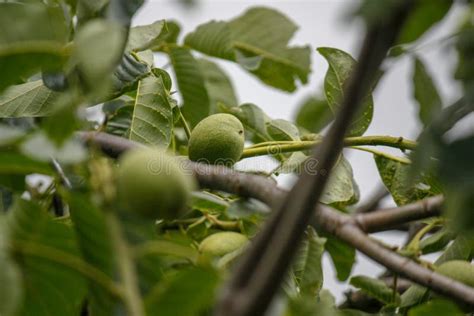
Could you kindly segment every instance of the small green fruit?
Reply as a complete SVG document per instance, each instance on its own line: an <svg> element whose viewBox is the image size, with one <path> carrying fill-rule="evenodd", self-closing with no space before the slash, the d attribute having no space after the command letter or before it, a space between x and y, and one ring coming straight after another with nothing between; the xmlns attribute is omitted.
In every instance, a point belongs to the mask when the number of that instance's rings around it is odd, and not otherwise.
<svg viewBox="0 0 474 316"><path fill-rule="evenodd" d="M466 261L457 260L453 260L444 263L439 266L436 271L441 274L456 280L472 287L474 287L474 265L473 265Z"/></svg>
<svg viewBox="0 0 474 316"><path fill-rule="evenodd" d="M195 179L190 174L186 174L180 164L178 159L161 149L143 148L127 151L120 159L117 180L118 196L124 210L140 214L144 217L151 218L173 219L179 217L184 208L192 190L196 187Z"/></svg>
<svg viewBox="0 0 474 316"><path fill-rule="evenodd" d="M244 146L244 128L241 122L235 116L228 114L214 114L204 119L196 125L191 134L189 141L189 158L194 161L203 162L208 164L223 165L231 166L238 161L242 154Z"/></svg>
<svg viewBox="0 0 474 316"><path fill-rule="evenodd" d="M200 243L199 250L203 255L214 257L222 256L238 249L245 245L248 241L248 238L244 235L239 233L233 232L220 232L211 235L207 237Z"/></svg>

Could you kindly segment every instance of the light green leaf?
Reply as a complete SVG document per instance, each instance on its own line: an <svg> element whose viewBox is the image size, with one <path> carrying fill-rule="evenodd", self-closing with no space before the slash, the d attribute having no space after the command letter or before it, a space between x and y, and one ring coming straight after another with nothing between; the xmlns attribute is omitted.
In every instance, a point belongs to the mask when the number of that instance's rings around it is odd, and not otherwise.
<svg viewBox="0 0 474 316"><path fill-rule="evenodd" d="M344 97L345 87L357 62L347 53L338 49L326 47L319 47L318 52L327 60L329 67L325 77L324 87L327 101L333 113L337 113ZM368 128L372 120L373 114L373 101L372 94L370 93L361 100L361 110L349 127L348 136L358 136L363 135Z"/></svg>
<svg viewBox="0 0 474 316"><path fill-rule="evenodd" d="M219 279L217 272L208 268L189 268L170 276L163 282L157 285L145 298L147 314L152 315L172 316L185 315L193 316L198 315L206 308L210 307L213 301L215 292Z"/></svg>
<svg viewBox="0 0 474 316"><path fill-rule="evenodd" d="M227 107L223 105L219 106L221 111L235 115L242 123L245 129L246 137L257 143L272 140L268 134L266 128L266 122L271 120L257 105L250 103L246 103L236 107Z"/></svg>
<svg viewBox="0 0 474 316"><path fill-rule="evenodd" d="M5 90L0 96L0 117L38 117L50 115L54 109L54 103L57 98L59 93L53 91L44 86L42 80L38 80L12 86Z"/></svg>
<svg viewBox="0 0 474 316"><path fill-rule="evenodd" d="M291 173L296 172L294 173L300 174L303 170L304 166L303 164L309 156L301 152L293 152L289 157L284 159L284 160L280 165L274 172L276 174L284 174ZM311 164L310 167L312 166Z"/></svg>
<svg viewBox="0 0 474 316"><path fill-rule="evenodd" d="M424 239L420 241L419 247L423 254L433 253L441 250L455 237L455 233L450 229L446 228L442 228L442 229Z"/></svg>
<svg viewBox="0 0 474 316"><path fill-rule="evenodd" d="M226 200L214 194L205 191L201 192L192 192L192 198L190 202L190 206L194 209L199 210L203 212L224 212L230 204Z"/></svg>
<svg viewBox="0 0 474 316"><path fill-rule="evenodd" d="M370 296L375 298L385 304L396 304L400 301L400 297L397 292L394 296L394 291L390 288L382 281L378 279L372 278L365 276L355 276L350 278L350 284L355 287L362 290Z"/></svg>
<svg viewBox="0 0 474 316"><path fill-rule="evenodd" d="M165 88L162 78L158 78L153 76L150 76L140 80L137 92L131 126L129 138L144 144L153 145L159 145L165 147L170 145L173 126L173 121L172 106L169 100L169 92Z"/></svg>
<svg viewBox="0 0 474 316"><path fill-rule="evenodd" d="M459 308L456 304L450 301L446 300L437 299L428 302L420 306L416 307L412 309L408 312L408 316L424 316L428 315L433 316L443 316L447 315L454 316L460 316L465 315Z"/></svg>
<svg viewBox="0 0 474 316"><path fill-rule="evenodd" d="M305 238L302 244L294 265L294 271L301 294L316 297L323 285L323 273L321 260L324 250L324 246L327 240L318 236L316 232L312 227L308 227Z"/></svg>
<svg viewBox="0 0 474 316"><path fill-rule="evenodd" d="M299 132L298 128L292 123L286 120L280 119L274 119L266 122L265 124L267 132L271 139L277 141L296 141L300 139Z"/></svg>
<svg viewBox="0 0 474 316"><path fill-rule="evenodd" d="M169 54L177 79L179 90L183 98L183 112L186 119L193 126L211 113L211 103L209 95L205 85L205 79L198 62L193 56L190 50L184 47L172 46L170 49Z"/></svg>
<svg viewBox="0 0 474 316"><path fill-rule="evenodd" d="M205 86L207 90L210 100L212 114L217 110L217 104L222 103L228 106L237 106L238 104L237 96L235 94L233 86L231 81L227 74L215 63L205 59L198 59L199 65L205 79Z"/></svg>
<svg viewBox="0 0 474 316"><path fill-rule="evenodd" d="M419 118L425 126L429 124L434 116L442 109L442 102L437 89L423 62L419 58L415 58L414 62L413 79L413 91L414 97L418 104L419 108Z"/></svg>
<svg viewBox="0 0 474 316"><path fill-rule="evenodd" d="M64 46L68 39L69 31L67 27L62 8L58 6L48 6L39 2L26 4L15 2L2 2L0 5L0 28L2 31L0 34L0 70L1 74L0 85L0 91L13 84L18 83L21 79L29 76L40 70L52 70L60 68L66 56Z"/></svg>
<svg viewBox="0 0 474 316"><path fill-rule="evenodd" d="M288 301L287 309L284 315L287 316L338 316L339 314L337 309L336 309L334 297L330 293L330 292L325 289L321 291L320 297L316 298L307 295L301 296L290 297Z"/></svg>
<svg viewBox="0 0 474 316"><path fill-rule="evenodd" d="M151 48L155 45L157 40L164 33L166 33L166 23L163 19L150 24L137 26L130 29L126 50L143 51Z"/></svg>
<svg viewBox="0 0 474 316"><path fill-rule="evenodd" d="M75 38L75 43L71 62L75 64L86 84L87 88L101 95L108 93L110 89L109 84L111 84L109 75L121 61L123 52L123 46L126 39L124 29L114 23L103 20L94 20L81 27Z"/></svg>
<svg viewBox="0 0 474 316"><path fill-rule="evenodd" d="M379 155L374 155L374 157L379 173L384 184L388 189L397 205L403 205L431 196L442 193L437 182L433 177L423 176L416 183L412 184L410 174L410 165Z"/></svg>
<svg viewBox="0 0 474 316"><path fill-rule="evenodd" d="M323 99L319 97L311 96L305 99L298 107L299 108L295 119L297 125L302 127L311 132L317 133L329 123L334 117L326 99Z"/></svg>
<svg viewBox="0 0 474 316"><path fill-rule="evenodd" d="M353 204L358 202L359 198L359 189L357 184L354 179L351 165L344 156L341 156L336 165L334 166L324 192L320 198L320 202L329 205L344 206Z"/></svg>
<svg viewBox="0 0 474 316"><path fill-rule="evenodd" d="M71 226L55 221L42 209L32 202L18 199L8 214L7 224L10 235L10 240L16 255L15 259L20 268L23 280L24 299L18 315L79 315L86 292L85 277L77 266L81 260L73 231Z"/></svg>
<svg viewBox="0 0 474 316"><path fill-rule="evenodd" d="M295 91L297 79L303 84L307 83L308 75L310 71L310 47L292 47L286 46L298 27L284 15L272 9L261 7L253 7L240 16L228 22L214 21L201 25L193 32L187 35L184 43L192 48L208 55L238 62L243 67L269 85L287 91Z"/></svg>

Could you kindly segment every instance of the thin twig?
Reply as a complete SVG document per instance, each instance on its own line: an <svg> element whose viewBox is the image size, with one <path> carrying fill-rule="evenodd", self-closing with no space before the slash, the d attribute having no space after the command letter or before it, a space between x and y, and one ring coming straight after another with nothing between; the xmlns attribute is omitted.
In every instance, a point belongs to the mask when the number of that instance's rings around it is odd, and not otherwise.
<svg viewBox="0 0 474 316"><path fill-rule="evenodd" d="M355 210L355 213L359 213L363 214L365 213L369 213L377 209L383 199L389 195L389 192L384 185L379 185L376 190L371 197Z"/></svg>

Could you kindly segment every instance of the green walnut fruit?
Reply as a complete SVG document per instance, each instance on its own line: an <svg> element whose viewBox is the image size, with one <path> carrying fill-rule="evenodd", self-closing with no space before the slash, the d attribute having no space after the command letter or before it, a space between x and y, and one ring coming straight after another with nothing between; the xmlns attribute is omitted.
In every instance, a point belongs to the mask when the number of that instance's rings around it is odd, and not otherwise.
<svg viewBox="0 0 474 316"><path fill-rule="evenodd" d="M126 152L120 159L117 178L117 183L118 197L124 210L140 214L144 217L154 219L158 218L167 219L174 219L181 215L190 196L190 192L196 187L195 179L183 169L180 160L160 149L146 148L141 148Z"/></svg>
<svg viewBox="0 0 474 316"><path fill-rule="evenodd" d="M200 243L199 250L201 254L213 257L219 257L232 252L239 249L243 246L248 242L248 238L244 235L239 233L233 232L220 232L211 235L207 237Z"/></svg>
<svg viewBox="0 0 474 316"><path fill-rule="evenodd" d="M241 122L235 116L228 114L214 114L204 119L196 125L191 134L189 141L189 158L194 161L203 162L209 164L230 166L240 159L244 146L244 128Z"/></svg>
<svg viewBox="0 0 474 316"><path fill-rule="evenodd" d="M452 260L454 261L449 261L442 264L438 267L436 271L441 274L456 280L472 287L474 287L474 265L473 265L466 261L456 260Z"/></svg>

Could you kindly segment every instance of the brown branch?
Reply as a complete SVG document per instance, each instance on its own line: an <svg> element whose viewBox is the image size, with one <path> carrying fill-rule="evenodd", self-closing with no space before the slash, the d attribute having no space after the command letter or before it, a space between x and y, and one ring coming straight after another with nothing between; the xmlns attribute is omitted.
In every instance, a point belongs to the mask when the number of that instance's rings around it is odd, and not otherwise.
<svg viewBox="0 0 474 316"><path fill-rule="evenodd" d="M356 209L354 213L367 213L371 212L375 210L379 207L380 203L383 199L389 195L389 192L384 185L380 185L370 198L363 204Z"/></svg>
<svg viewBox="0 0 474 316"><path fill-rule="evenodd" d="M368 256L396 273L424 286L428 287L439 293L444 294L458 301L474 306L474 289L448 278L442 276L426 268L383 247L365 234L358 222L372 223L371 230L376 231L381 231L374 226L377 221L370 220L372 213L356 215L358 219L346 215L323 205L318 206L315 219L317 227L329 232L340 238ZM275 182L270 179L260 176L242 173L222 168L194 163L189 163L188 167L193 171L202 187L215 189L258 199L271 206L280 203L288 193L277 187ZM103 149L105 153L112 153L112 157L116 157L126 150L139 146L138 144L122 138L102 133L84 132L78 135L90 145ZM397 224L403 223L402 216L395 215L399 209L405 215L404 220L409 221L415 219L411 213L417 213L416 220L434 215L421 206L427 204L427 201L406 205L400 208L395 208L388 211L381 210L373 213L387 214L388 218L395 220ZM396 224L380 218L379 223L383 223L384 227L390 227ZM439 197L429 199L436 201Z"/></svg>
<svg viewBox="0 0 474 316"><path fill-rule="evenodd" d="M444 199L441 195L432 197L399 207L382 210L377 210L370 213L362 214L357 214L354 216L354 220L361 229L366 232L374 232L386 230L405 223L429 217L439 216L441 212L441 207L443 203Z"/></svg>

